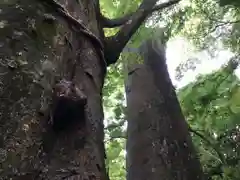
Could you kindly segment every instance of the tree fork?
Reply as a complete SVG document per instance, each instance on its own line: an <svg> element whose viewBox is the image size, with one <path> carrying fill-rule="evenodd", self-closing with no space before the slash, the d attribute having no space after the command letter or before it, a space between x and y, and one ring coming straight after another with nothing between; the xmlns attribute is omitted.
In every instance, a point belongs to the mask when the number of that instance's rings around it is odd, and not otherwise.
<svg viewBox="0 0 240 180"><path fill-rule="evenodd" d="M108 28L112 28L124 25L125 24L129 21L131 20L131 18L135 13L134 11L133 13L127 14L124 16L119 18L111 19L108 18L102 15L102 14L100 15L101 21L102 26ZM159 5L155 5L151 10L150 14L154 12L154 11L158 11L163 9L171 5L175 4L181 0L173 0L165 3L163 3ZM145 7L146 6L144 5L141 7ZM148 3L146 2L144 2L144 4Z"/></svg>
<svg viewBox="0 0 240 180"><path fill-rule="evenodd" d="M123 23L127 20L125 24L124 24L116 35L105 38L104 45L104 52L107 65L114 64L118 59L120 54L125 46L132 36L140 26L152 12L157 10L161 10L170 6L176 4L181 1L179 0L171 0L168 2L155 6L157 1L158 0L143 0L141 4L137 10L131 15L129 15L129 19L128 20L125 16L124 18L119 20L122 24ZM106 23L107 19L105 19Z"/></svg>

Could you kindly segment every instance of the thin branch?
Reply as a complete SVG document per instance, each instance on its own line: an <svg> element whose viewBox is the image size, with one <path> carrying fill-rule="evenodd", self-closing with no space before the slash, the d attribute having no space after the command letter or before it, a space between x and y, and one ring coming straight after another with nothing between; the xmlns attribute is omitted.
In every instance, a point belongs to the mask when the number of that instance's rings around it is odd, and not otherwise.
<svg viewBox="0 0 240 180"><path fill-rule="evenodd" d="M223 21L215 19L209 18L212 22L213 21L224 24L231 24L240 23L240 20L230 21Z"/></svg>
<svg viewBox="0 0 240 180"><path fill-rule="evenodd" d="M213 178L213 176L220 176L222 178L223 171L222 167L225 165L226 166L236 166L239 162L240 158L235 158L229 159L231 158L227 159L226 158L226 162L225 164L221 163L220 163L217 165L211 168L206 174L208 179L206 180L212 180Z"/></svg>
<svg viewBox="0 0 240 180"><path fill-rule="evenodd" d="M222 164L223 162L224 164L225 160L224 156L217 147L213 144L212 143L210 140L203 135L197 131L193 129L190 127L189 126L189 131L193 133L199 137L207 143L207 144L211 146L218 155L218 156L221 161Z"/></svg>
<svg viewBox="0 0 240 180"><path fill-rule="evenodd" d="M235 127L234 128L228 129L222 134L219 136L218 135L217 141L221 141L222 140L228 136L229 136L235 132L239 130Z"/></svg>
<svg viewBox="0 0 240 180"><path fill-rule="evenodd" d="M123 25L124 24L132 17L133 13L129 14L128 14L120 18L112 19L110 19L106 17L101 14L101 17L100 18L102 27L111 28L112 28Z"/></svg>
<svg viewBox="0 0 240 180"><path fill-rule="evenodd" d="M210 29L209 34L215 32L218 28L228 25L237 24L235 23L240 23L240 20L232 21L220 21L208 18L211 20L211 21L219 23L220 24L218 24L212 28Z"/></svg>
<svg viewBox="0 0 240 180"><path fill-rule="evenodd" d="M206 19L207 18L211 21L216 23L218 24L211 28L212 29L208 32L209 34L214 32L219 28L223 26L228 25L239 23L240 23L240 20L230 21L225 21L214 18L213 15L215 13L209 14L205 9L201 9L202 13L206 15Z"/></svg>
<svg viewBox="0 0 240 180"><path fill-rule="evenodd" d="M208 180L212 180L213 178L213 176L218 176L222 177L223 170L222 169L223 164L221 163L219 163L219 164L213 167L206 173L207 179Z"/></svg>
<svg viewBox="0 0 240 180"><path fill-rule="evenodd" d="M118 139L125 139L126 141L127 137L127 136L123 134L124 135L112 136L108 139L105 140L105 143Z"/></svg>
<svg viewBox="0 0 240 180"><path fill-rule="evenodd" d="M100 16L102 26L108 28L112 28L117 27L123 25L129 21L130 19L135 13L129 13L124 16L119 18L111 19L106 17L101 14L101 18ZM150 14L154 12L163 9L162 4L154 6L154 7L151 9Z"/></svg>
<svg viewBox="0 0 240 180"><path fill-rule="evenodd" d="M110 129L112 129L123 126L126 121L127 120L121 120L120 122L116 123L109 124L108 126L104 128L105 130Z"/></svg>
<svg viewBox="0 0 240 180"><path fill-rule="evenodd" d="M138 9L124 25L116 35L106 38L105 39L104 45L105 49L104 52L106 61L108 65L115 63L117 60L124 47L132 36L137 30L140 26L153 11L153 9L160 10L161 10L176 4L182 0L170 0L169 2L163 3L157 6L157 9L155 6L157 0L143 0L143 1Z"/></svg>
<svg viewBox="0 0 240 180"><path fill-rule="evenodd" d="M222 159L224 159L224 161L220 162L220 163L210 169L206 174L207 180L212 180L213 178L213 176L218 176L222 177L223 171L222 167L225 165L226 166L234 166L238 164L240 159L240 158L225 158L223 154L215 147L217 146L212 145L212 144L205 136L189 127L189 131L193 133L198 136L213 147L213 149L217 152L218 156ZM225 135L221 137L219 138L224 138ZM218 139L217 139L218 141L220 140Z"/></svg>

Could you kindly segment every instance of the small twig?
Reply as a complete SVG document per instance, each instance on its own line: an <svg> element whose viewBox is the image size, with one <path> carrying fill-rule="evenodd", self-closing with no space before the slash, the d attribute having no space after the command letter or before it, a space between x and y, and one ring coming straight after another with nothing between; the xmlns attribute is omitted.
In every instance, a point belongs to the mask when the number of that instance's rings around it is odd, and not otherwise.
<svg viewBox="0 0 240 180"><path fill-rule="evenodd" d="M110 19L106 17L101 14L100 18L102 27L111 28L117 27L122 25L126 23L131 17L134 14L132 13L130 14L128 14L120 18L112 19Z"/></svg>
<svg viewBox="0 0 240 180"><path fill-rule="evenodd" d="M105 17L101 14L100 20L101 19L102 26L108 28L112 28L117 27L123 25L129 21L132 16L133 16L135 12L134 13L130 13L125 15L125 16L118 18L112 19ZM150 12L151 13L156 12L154 11L158 11L164 8L163 5L163 4L158 5L154 6ZM171 1L168 2L164 4L166 7L167 7L170 5L168 4L173 2Z"/></svg>
<svg viewBox="0 0 240 180"><path fill-rule="evenodd" d="M126 135L120 135L118 136L114 136L109 138L105 140L105 143L110 142L117 139L125 139L126 141L127 137Z"/></svg>
<svg viewBox="0 0 240 180"><path fill-rule="evenodd" d="M201 10L206 16L210 21L218 23L218 24L211 29L209 33L209 34L214 32L220 27L227 25L238 23L240 23L240 20L230 21L223 21L212 17L214 16L210 14L204 9L201 9Z"/></svg>
<svg viewBox="0 0 240 180"><path fill-rule="evenodd" d="M110 128L111 129L118 128L116 127L123 126L126 121L127 120L122 120L118 123L109 124L109 125L103 129L107 129L106 130Z"/></svg>
<svg viewBox="0 0 240 180"><path fill-rule="evenodd" d="M216 146L212 144L212 142L203 135L197 131L192 129L193 128L189 127L189 131L200 137L202 139L209 145L211 146L218 155L218 156L221 161L221 163L224 163L225 161L224 155L220 152Z"/></svg>

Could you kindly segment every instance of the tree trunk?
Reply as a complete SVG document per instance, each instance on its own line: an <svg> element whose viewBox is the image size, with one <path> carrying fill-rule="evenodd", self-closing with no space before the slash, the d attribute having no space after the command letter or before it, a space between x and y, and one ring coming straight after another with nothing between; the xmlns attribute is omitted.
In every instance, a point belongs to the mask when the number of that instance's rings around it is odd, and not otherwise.
<svg viewBox="0 0 240 180"><path fill-rule="evenodd" d="M153 45L148 43L144 53L144 64L133 67L129 73L127 87L126 86L128 114L127 147L127 167L128 171L127 178L129 180L160 180L203 180L203 174L200 163L196 155L188 130L188 126L183 117L178 100L167 70L164 52L160 49L156 49Z"/></svg>
<svg viewBox="0 0 240 180"><path fill-rule="evenodd" d="M106 69L95 44L84 34L57 13L55 9L39 0L26 0L16 1L9 0L1 2L0 41L0 135L0 179L65 179L107 179L104 162L103 127L103 114L101 93ZM61 114L61 109L51 112L52 92L55 86L55 82L74 82L74 88L86 96L87 104L78 109L81 113L72 118L70 114L65 114L64 122L58 123L55 117ZM79 20L98 37L102 36L102 32L99 27L95 1L84 0L78 1L61 0L61 4L68 10L73 17ZM68 122L77 117L78 123L72 123L68 129Z"/></svg>

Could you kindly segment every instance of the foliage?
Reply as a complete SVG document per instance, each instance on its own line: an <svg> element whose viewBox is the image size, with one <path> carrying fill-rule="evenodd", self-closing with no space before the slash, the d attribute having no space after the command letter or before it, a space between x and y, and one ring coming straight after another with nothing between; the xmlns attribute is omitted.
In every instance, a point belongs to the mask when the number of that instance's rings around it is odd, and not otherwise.
<svg viewBox="0 0 240 180"><path fill-rule="evenodd" d="M108 155L107 162L106 162L108 170L109 170L110 178L118 180L121 180L125 178L126 176L125 160L125 156L124 152L125 142L124 140L114 139L115 140L111 140L111 142L106 143L107 145L107 153Z"/></svg>
<svg viewBox="0 0 240 180"><path fill-rule="evenodd" d="M118 63L108 69L107 77L105 81L105 85L103 89L103 102L105 114L105 136L106 142L105 142L107 157L106 163L109 173L111 179L121 180L126 177L125 173L127 173L123 167L125 167L124 157L125 141L124 137L125 131L124 127L125 122L124 109L124 99L123 92L124 94L123 78L121 64Z"/></svg>
<svg viewBox="0 0 240 180"><path fill-rule="evenodd" d="M222 3L226 0L220 0L220 2L217 0L191 0L191 2L184 6L189 9L186 15L185 27L181 33L183 35L187 37L190 41L194 42L198 49L212 49L217 47L221 47L223 42L224 48L230 48L234 52L239 52L239 46L234 40L236 41L236 37L239 33L238 29L240 21L240 10L237 4L238 1L227 1L225 1L229 3ZM234 6L229 6L229 4L236 5Z"/></svg>
<svg viewBox="0 0 240 180"><path fill-rule="evenodd" d="M216 168L222 164L223 170L229 172L232 167L239 168L238 161L240 154L235 152L240 151L239 147L240 143L235 140L234 135L228 132L232 130L235 134L238 130L236 128L239 124L240 112L239 103L240 81L229 68L229 65L211 74L199 77L195 83L191 83L179 91L178 95L179 97L183 112L191 127L199 132L211 142L211 144L205 142L198 137L194 137L194 142L201 156L201 160L204 167L207 172L214 167ZM231 173L224 173L224 179L238 179L240 174L235 172L235 176ZM235 163L230 163L229 158L236 161ZM229 135L222 135L227 134Z"/></svg>

